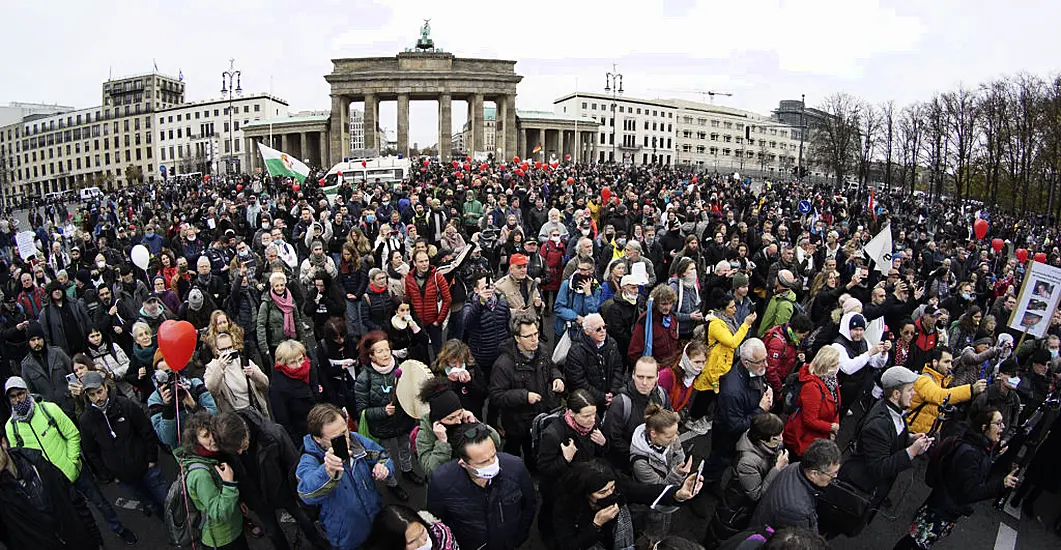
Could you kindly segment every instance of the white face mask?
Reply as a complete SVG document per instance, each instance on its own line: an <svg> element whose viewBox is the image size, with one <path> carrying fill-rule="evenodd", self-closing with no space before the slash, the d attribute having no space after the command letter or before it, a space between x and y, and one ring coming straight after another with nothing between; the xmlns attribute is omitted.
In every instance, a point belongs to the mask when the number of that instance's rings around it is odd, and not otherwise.
<svg viewBox="0 0 1061 550"><path fill-rule="evenodd" d="M558 244L559 244L561 239L560 238L559 236L551 236L550 239L553 243Z"/></svg>
<svg viewBox="0 0 1061 550"><path fill-rule="evenodd" d="M489 480L497 476L500 471L500 463L496 456L494 462L490 465L480 468L474 468L476 477Z"/></svg>
<svg viewBox="0 0 1061 550"><path fill-rule="evenodd" d="M106 262L104 261L100 261L95 263L99 269L104 269L106 266Z"/></svg>
<svg viewBox="0 0 1061 550"><path fill-rule="evenodd" d="M431 550L433 547L433 542L429 535L424 545L417 548L417 550Z"/></svg>
<svg viewBox="0 0 1061 550"><path fill-rule="evenodd" d="M638 297L637 293L631 294L629 294L623 293L623 299L632 304L636 303Z"/></svg>

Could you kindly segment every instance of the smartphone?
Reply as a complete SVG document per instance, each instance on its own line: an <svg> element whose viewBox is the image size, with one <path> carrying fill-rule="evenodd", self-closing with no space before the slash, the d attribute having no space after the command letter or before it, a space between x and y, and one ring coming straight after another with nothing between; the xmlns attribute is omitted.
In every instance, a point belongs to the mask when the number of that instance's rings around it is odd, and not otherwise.
<svg viewBox="0 0 1061 550"><path fill-rule="evenodd" d="M66 379L68 383L68 385L71 385L77 383L78 381L76 374L72 373L66 375Z"/></svg>
<svg viewBox="0 0 1061 550"><path fill-rule="evenodd" d="M331 439L331 447L334 455L345 462L349 460L350 456L349 451L348 442L345 434L343 434Z"/></svg>
<svg viewBox="0 0 1061 550"><path fill-rule="evenodd" d="M698 494L701 487L702 483L700 479L705 465L705 460L702 459L698 466L696 476L694 483L694 494Z"/></svg>

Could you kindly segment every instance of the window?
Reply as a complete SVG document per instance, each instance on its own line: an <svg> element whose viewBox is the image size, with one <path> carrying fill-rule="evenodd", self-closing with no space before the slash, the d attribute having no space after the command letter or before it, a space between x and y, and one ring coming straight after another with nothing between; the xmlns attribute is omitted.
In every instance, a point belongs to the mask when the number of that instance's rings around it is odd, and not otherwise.
<svg viewBox="0 0 1061 550"><path fill-rule="evenodd" d="M727 148L728 149L723 149L722 154L723 152L723 156L730 156L731 150Z"/></svg>
<svg viewBox="0 0 1061 550"><path fill-rule="evenodd" d="M728 134L727 133L724 137L724 142L729 143L732 141L732 136Z"/></svg>
<svg viewBox="0 0 1061 550"><path fill-rule="evenodd" d="M641 108L637 108L636 114L640 115L641 113L642 115L642 110Z"/></svg>
<svg viewBox="0 0 1061 550"><path fill-rule="evenodd" d="M224 143L224 152L227 153L225 154L230 153L230 142L227 140L225 140Z"/></svg>
<svg viewBox="0 0 1061 550"><path fill-rule="evenodd" d="M724 123L724 127L727 129L732 129L733 125L732 122L728 122L728 121Z"/></svg>
<svg viewBox="0 0 1061 550"><path fill-rule="evenodd" d="M254 112L260 112L260 104L254 104Z"/></svg>
<svg viewBox="0 0 1061 550"><path fill-rule="evenodd" d="M595 104L592 104L592 108L590 109L594 110L597 110L597 104L593 103Z"/></svg>
<svg viewBox="0 0 1061 550"><path fill-rule="evenodd" d="M244 105L243 108L243 113L248 113L250 112L250 108L249 105Z"/></svg>
<svg viewBox="0 0 1061 550"><path fill-rule="evenodd" d="M215 117L219 116L219 111L218 109L214 109L213 114L214 118Z"/></svg>
<svg viewBox="0 0 1061 550"><path fill-rule="evenodd" d="M606 143L606 135L605 133L601 133L600 138L600 143L602 144Z"/></svg>
<svg viewBox="0 0 1061 550"><path fill-rule="evenodd" d="M200 114L197 110L194 114L196 120L200 119Z"/></svg>
<svg viewBox="0 0 1061 550"><path fill-rule="evenodd" d="M142 155L140 147L135 150L135 156L137 161L141 161L142 159Z"/></svg>
<svg viewBox="0 0 1061 550"><path fill-rule="evenodd" d="M239 131L240 129L240 122L238 121L234 121L234 131Z"/></svg>
<svg viewBox="0 0 1061 550"><path fill-rule="evenodd" d="M182 138L182 130L183 129L179 128L177 130L177 137L178 139Z"/></svg>
<svg viewBox="0 0 1061 550"><path fill-rule="evenodd" d="M182 115L180 114L178 114L176 118L177 122L183 121L182 120Z"/></svg>

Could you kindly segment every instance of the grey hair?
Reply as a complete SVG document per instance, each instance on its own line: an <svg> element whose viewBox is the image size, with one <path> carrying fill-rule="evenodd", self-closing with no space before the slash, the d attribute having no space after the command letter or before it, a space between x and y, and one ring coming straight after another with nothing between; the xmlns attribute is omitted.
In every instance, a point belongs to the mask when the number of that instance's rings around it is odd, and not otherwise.
<svg viewBox="0 0 1061 550"><path fill-rule="evenodd" d="M743 363L754 360L754 355L758 352L766 353L766 349L763 341L758 338L750 338L740 345L740 358Z"/></svg>
<svg viewBox="0 0 1061 550"><path fill-rule="evenodd" d="M641 253L642 249L641 245L638 241L634 240L627 241L626 247L635 250L639 253Z"/></svg>
<svg viewBox="0 0 1061 550"><path fill-rule="evenodd" d="M583 317L583 330L588 334L589 332L587 328L590 325L597 325L598 320L600 325L604 325L605 322L602 316L598 313L592 313Z"/></svg>

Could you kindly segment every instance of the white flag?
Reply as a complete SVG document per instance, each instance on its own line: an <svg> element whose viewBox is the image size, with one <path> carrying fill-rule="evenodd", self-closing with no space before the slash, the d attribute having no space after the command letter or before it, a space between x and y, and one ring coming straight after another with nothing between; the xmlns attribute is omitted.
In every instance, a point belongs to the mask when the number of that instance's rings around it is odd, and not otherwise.
<svg viewBox="0 0 1061 550"><path fill-rule="evenodd" d="M881 232L868 242L863 248L865 255L872 259L876 265L876 269L886 276L892 267L892 259L893 247L890 223L883 228Z"/></svg>

